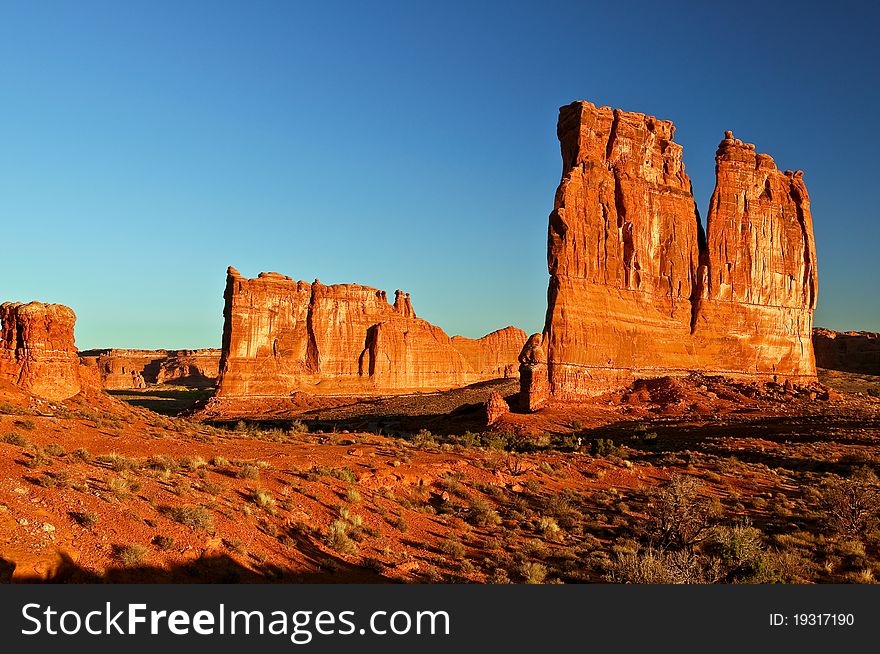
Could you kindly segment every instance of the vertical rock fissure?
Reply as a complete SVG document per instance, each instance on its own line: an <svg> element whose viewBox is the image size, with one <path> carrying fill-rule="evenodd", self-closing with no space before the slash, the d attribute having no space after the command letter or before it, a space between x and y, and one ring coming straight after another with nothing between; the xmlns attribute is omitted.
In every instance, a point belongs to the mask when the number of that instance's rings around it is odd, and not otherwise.
<svg viewBox="0 0 880 654"><path fill-rule="evenodd" d="M642 114L577 102L560 109L558 136L565 165L550 220L548 304L543 338L532 340L521 378L523 397L531 409L545 394L551 400L571 401L630 383L632 379L691 371L814 381L815 369L808 346L804 351L804 325L810 324L816 284L809 203L781 193L788 183L771 158L726 132L716 152L715 185L704 226L689 177L684 171L681 146L673 142L673 123ZM549 385L541 387L545 364ZM799 260L802 234L805 261ZM534 361L538 355L546 356L546 364ZM565 207L564 222L558 214Z"/></svg>

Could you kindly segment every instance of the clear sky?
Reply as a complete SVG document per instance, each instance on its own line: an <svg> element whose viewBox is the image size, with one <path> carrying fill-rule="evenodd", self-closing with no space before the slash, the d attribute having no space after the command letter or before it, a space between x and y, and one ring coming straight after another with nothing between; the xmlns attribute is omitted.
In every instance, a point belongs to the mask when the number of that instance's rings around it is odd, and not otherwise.
<svg viewBox="0 0 880 654"><path fill-rule="evenodd" d="M76 310L78 347L219 347L225 269L231 263L248 277L267 269L326 283L354 282L411 292L416 313L450 332L476 336L509 324L539 332L546 307L546 229L561 166L554 126L559 106L581 98L674 120L703 217L714 182L714 151L726 128L773 156L781 169L803 169L812 200L820 283L816 325L880 331L880 232L876 152L880 109L878 12L875 3L829 2L481 2L105 1L5 1L0 12L0 300L63 302Z"/></svg>

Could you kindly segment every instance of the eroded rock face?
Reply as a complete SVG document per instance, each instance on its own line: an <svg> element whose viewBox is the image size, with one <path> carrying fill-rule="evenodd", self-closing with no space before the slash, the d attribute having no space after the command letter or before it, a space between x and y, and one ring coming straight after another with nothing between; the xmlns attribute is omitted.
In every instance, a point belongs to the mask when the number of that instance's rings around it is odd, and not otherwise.
<svg viewBox="0 0 880 654"><path fill-rule="evenodd" d="M34 302L26 303L7 302L0 305L0 377L37 396L52 400L63 400L78 394L89 382L89 377L81 369L74 341L75 312L65 305Z"/></svg>
<svg viewBox="0 0 880 654"><path fill-rule="evenodd" d="M230 266L225 294L224 331L218 397L283 396L299 390L320 393L394 393L418 390L450 388L509 374L525 339L525 332L510 327L479 339L452 339L436 326L416 317L408 294L398 290L393 305L388 302L385 291L355 284L327 285L294 280L278 273L262 273L255 279L246 279Z"/></svg>
<svg viewBox="0 0 880 654"><path fill-rule="evenodd" d="M487 419L487 425L491 426L497 422L503 416L510 412L510 407L499 391L493 391L486 402L485 407Z"/></svg>
<svg viewBox="0 0 880 654"><path fill-rule="evenodd" d="M145 388L149 384L169 384L199 388L211 388L215 386L218 375L221 350L217 349L185 350L144 350L122 349L102 349L79 352L83 364L99 371L104 389L120 390Z"/></svg>
<svg viewBox="0 0 880 654"><path fill-rule="evenodd" d="M810 334L816 297L816 262L808 197L801 173L779 172L768 155L755 154L754 147L726 134L716 153L716 184L704 233L671 122L578 101L561 109L558 127L564 172L549 221L548 262L550 276L547 317L543 334L530 340L520 359L523 403L533 409L552 399L575 400L630 383L634 378L684 374L697 371L773 379L816 380Z"/></svg>
<svg viewBox="0 0 880 654"><path fill-rule="evenodd" d="M875 375L880 375L880 334L871 332L862 332L854 331L840 332L822 328L814 328L812 339L817 367L842 371Z"/></svg>

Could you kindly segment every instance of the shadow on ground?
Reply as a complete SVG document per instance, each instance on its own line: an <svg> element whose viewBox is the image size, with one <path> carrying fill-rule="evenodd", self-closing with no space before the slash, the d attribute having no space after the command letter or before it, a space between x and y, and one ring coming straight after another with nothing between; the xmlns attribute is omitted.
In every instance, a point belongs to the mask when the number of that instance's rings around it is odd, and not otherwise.
<svg viewBox="0 0 880 654"><path fill-rule="evenodd" d="M169 388L154 387L143 389L107 390L108 394L133 406L144 408L166 416L177 416L213 396L214 388L207 389L187 388L178 387Z"/></svg>

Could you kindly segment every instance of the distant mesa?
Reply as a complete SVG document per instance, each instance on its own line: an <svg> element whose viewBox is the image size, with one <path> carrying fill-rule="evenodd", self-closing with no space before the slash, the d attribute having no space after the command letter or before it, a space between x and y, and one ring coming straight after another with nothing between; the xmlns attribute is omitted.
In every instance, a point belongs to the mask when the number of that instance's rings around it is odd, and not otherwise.
<svg viewBox="0 0 880 654"><path fill-rule="evenodd" d="M57 401L70 398L84 390L98 385L96 377L91 371L80 365L74 340L75 314L69 307L57 304L7 302L0 305L0 380L8 382L37 397Z"/></svg>
<svg viewBox="0 0 880 654"><path fill-rule="evenodd" d="M815 354L817 367L833 370L874 375L880 375L880 334L872 332L856 331L835 331L823 328L814 328L812 339Z"/></svg>
<svg viewBox="0 0 880 654"><path fill-rule="evenodd" d="M295 281L277 273L263 273L249 280L232 267L228 268L225 294L224 327L217 397L277 397L299 392L348 394L397 393L446 389L517 374L517 357L526 340L526 333L510 326L478 339L448 336L443 330L416 316L409 293L398 290L392 305L382 290L356 284L325 285L320 282Z"/></svg>
<svg viewBox="0 0 880 654"><path fill-rule="evenodd" d="M769 155L760 154L727 131L716 152L716 182L704 232L682 158L682 147L673 141L674 124L650 116L577 102L560 108L558 130L564 171L549 221L548 262L550 277L544 332L530 338L520 357L521 402L533 410L552 400L577 401L642 378L682 375L692 371L781 382L808 383L816 380L811 328L817 292L817 268L809 197L800 171L780 173Z"/></svg>
<svg viewBox="0 0 880 654"><path fill-rule="evenodd" d="M79 352L80 359L83 365L96 369L100 375L103 387L108 390L144 389L149 385L168 384L172 385L206 389L213 388L216 384L218 375L221 350L216 348L210 349L178 350L98 349Z"/></svg>

